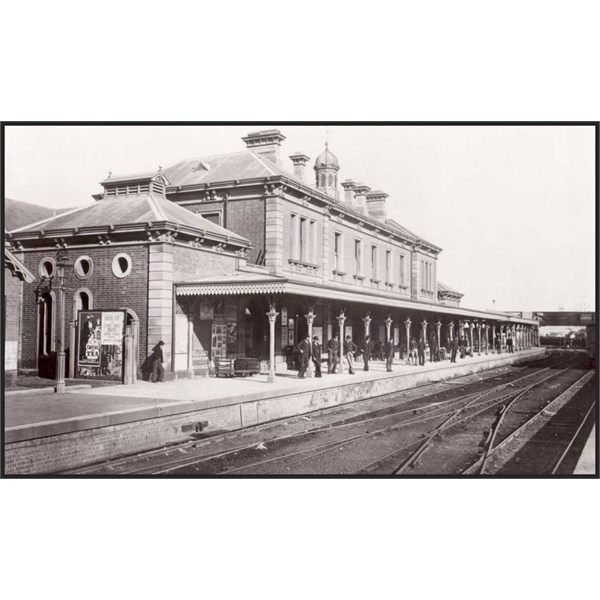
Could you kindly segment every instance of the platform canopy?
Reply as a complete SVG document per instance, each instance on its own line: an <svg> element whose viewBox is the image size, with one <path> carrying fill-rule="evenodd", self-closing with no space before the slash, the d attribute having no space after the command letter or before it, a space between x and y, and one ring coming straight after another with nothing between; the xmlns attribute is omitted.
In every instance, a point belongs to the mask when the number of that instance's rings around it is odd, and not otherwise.
<svg viewBox="0 0 600 600"><path fill-rule="evenodd" d="M207 278L190 283L182 283L174 284L177 296L208 296L231 295L295 295L351 303L358 303L412 311L428 312L468 319L475 319L537 325L537 321L505 314L437 304L398 298L396 295L380 290L370 290L358 291L345 288L341 286L324 285L294 281L284 278L261 273L239 271L234 273Z"/></svg>

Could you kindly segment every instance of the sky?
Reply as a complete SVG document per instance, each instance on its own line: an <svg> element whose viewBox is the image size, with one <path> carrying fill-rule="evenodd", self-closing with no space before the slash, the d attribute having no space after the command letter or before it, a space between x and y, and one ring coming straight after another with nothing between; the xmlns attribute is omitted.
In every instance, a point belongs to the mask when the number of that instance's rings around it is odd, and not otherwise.
<svg viewBox="0 0 600 600"><path fill-rule="evenodd" d="M111 171L114 175L165 168L185 158L240 151L246 147L240 138L252 131L278 127L286 137L282 147L282 165L292 171L289 155L298 150L310 156L310 178L315 158L324 148L326 137L340 164L339 180L352 179L388 193L387 215L424 238L443 248L438 265L438 279L465 294L462 305L473 308L507 310L593 310L595 285L594 128L573 126L294 126L270 124L263 126L10 126L6 128L6 197L56 208L81 206L92 201L90 195L102 190L98 183Z"/></svg>

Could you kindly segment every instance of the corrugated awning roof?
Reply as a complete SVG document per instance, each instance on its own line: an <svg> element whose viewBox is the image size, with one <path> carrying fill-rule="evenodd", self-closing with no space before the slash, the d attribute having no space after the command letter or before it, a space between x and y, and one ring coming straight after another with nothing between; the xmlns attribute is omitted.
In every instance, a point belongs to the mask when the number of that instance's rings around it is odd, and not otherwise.
<svg viewBox="0 0 600 600"><path fill-rule="evenodd" d="M208 278L189 283L175 284L176 295L200 296L267 294L282 294L299 295L344 302L350 302L380 306L392 309L431 312L441 315L453 315L460 318L532 324L537 322L504 314L493 313L465 308L422 302L394 297L391 293L386 295L374 293L368 290L355 290L312 283L302 283L278 277L244 272L240 272Z"/></svg>

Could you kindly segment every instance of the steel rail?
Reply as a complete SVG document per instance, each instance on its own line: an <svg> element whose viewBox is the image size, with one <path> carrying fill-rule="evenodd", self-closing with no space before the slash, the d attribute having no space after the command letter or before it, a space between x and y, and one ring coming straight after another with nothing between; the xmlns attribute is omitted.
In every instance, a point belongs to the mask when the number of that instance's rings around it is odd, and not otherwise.
<svg viewBox="0 0 600 600"><path fill-rule="evenodd" d="M560 467L564 459L571 448L576 439L586 422L592 412L596 406L596 401L594 400L591 405L574 435L572 437L567 447L560 457L552 471L551 474L555 475L557 471Z"/></svg>

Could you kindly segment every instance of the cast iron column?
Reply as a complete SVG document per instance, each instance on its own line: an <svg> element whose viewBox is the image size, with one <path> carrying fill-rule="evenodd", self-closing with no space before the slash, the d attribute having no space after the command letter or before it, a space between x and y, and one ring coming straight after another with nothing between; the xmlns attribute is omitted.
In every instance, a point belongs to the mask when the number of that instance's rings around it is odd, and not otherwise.
<svg viewBox="0 0 600 600"><path fill-rule="evenodd" d="M276 312L275 305L271 303L269 312L266 314L268 318L270 328L269 351L270 355L269 364L269 372L267 380L268 383L274 383L275 379L275 325L277 317L279 313Z"/></svg>

